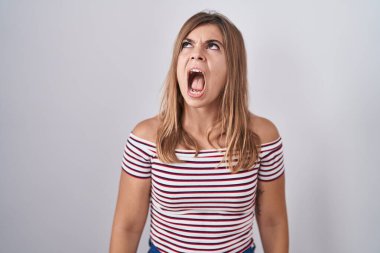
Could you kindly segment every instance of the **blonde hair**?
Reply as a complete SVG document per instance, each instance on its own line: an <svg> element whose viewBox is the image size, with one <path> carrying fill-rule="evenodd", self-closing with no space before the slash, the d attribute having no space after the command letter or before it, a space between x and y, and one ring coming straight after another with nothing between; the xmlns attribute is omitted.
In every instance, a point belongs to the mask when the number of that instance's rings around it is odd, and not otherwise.
<svg viewBox="0 0 380 253"><path fill-rule="evenodd" d="M182 128L182 119L184 107L184 100L180 92L176 73L178 56L182 48L182 42L190 32L201 25L210 24L216 25L222 33L226 52L227 72L227 78L225 87L218 98L220 104L217 121L213 127L207 131L207 139L210 144L210 135L214 130L218 130L217 135L220 141L224 135L226 151L223 161L228 161L228 167L233 174L244 168L248 169L256 165L261 141L258 135L250 129L250 113L248 109L248 95L247 66L246 53L243 38L241 32L237 28L228 18L221 14L216 12L199 12L191 17L185 22L180 30L175 42L173 51L171 64L165 82L159 116L160 124L157 133L157 152L160 160L167 163L176 162L182 162L176 157L175 149L182 140L186 147L193 147L196 151L196 157L200 151L196 140ZM237 164L233 164L233 160L237 160Z"/></svg>

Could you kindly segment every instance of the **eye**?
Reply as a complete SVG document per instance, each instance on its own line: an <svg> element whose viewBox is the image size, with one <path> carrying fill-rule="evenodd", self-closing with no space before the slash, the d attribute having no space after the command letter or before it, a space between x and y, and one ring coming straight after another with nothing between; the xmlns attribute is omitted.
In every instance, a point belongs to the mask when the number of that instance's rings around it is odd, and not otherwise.
<svg viewBox="0 0 380 253"><path fill-rule="evenodd" d="M220 48L218 44L214 42L209 42L207 46L207 48L214 50L219 50Z"/></svg>
<svg viewBox="0 0 380 253"><path fill-rule="evenodd" d="M183 43L182 41L182 46L180 47L185 48L191 47L191 43L189 41L185 41Z"/></svg>

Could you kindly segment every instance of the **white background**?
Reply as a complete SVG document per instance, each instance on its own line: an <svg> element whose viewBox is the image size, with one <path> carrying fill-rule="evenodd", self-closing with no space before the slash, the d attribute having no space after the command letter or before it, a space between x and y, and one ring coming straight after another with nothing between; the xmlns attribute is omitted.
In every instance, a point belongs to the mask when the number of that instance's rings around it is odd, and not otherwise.
<svg viewBox="0 0 380 253"><path fill-rule="evenodd" d="M250 110L273 121L283 137L286 169L286 189L290 231L290 251L296 253L332 252L337 253L380 252L379 152L380 104L380 68L380 1L303 0L273 1L71 1L8 1L0 0L0 251L9 253L18 252L107 252L108 248L119 180L122 153L127 136L136 123L157 113L162 85L169 66L172 48L176 35L184 21L197 12L206 9L217 10L229 17L241 31L245 39L248 57L250 90ZM148 230L144 231L138 252L145 253L148 248ZM262 253L259 235L256 229L257 253Z"/></svg>

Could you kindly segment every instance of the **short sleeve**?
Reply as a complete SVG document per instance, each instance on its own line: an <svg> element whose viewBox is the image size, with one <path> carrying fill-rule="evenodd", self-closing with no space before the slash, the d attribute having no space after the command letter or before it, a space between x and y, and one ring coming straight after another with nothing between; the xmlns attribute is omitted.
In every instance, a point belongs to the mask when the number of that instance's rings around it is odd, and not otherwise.
<svg viewBox="0 0 380 253"><path fill-rule="evenodd" d="M140 178L150 178L151 174L151 156L149 146L139 140L131 133L127 139L124 149L124 152L122 160L121 168L127 173L135 177Z"/></svg>
<svg viewBox="0 0 380 253"><path fill-rule="evenodd" d="M283 138L279 137L273 141L268 143L262 144L261 148L260 157L260 164L258 176L258 179L262 181L272 181L278 178L283 174L285 170L284 161L284 155L283 148L282 139Z"/></svg>

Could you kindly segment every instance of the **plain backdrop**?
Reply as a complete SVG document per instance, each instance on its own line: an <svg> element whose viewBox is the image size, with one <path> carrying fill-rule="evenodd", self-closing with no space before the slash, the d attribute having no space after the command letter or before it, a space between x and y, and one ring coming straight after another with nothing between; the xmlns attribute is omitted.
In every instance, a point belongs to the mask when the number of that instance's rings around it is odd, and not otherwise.
<svg viewBox="0 0 380 253"><path fill-rule="evenodd" d="M112 223L117 194L123 150L127 136L136 123L158 112L161 88L168 69L174 40L182 24L192 15L204 9L216 10L230 18L241 31L245 40L248 55L250 110L274 122L283 138L286 170L286 189L290 235L290 252L299 253L331 252L336 253L379 252L380 248L380 182L379 134L380 124L380 60L380 2L376 0L341 1L337 0L239 1L114 1L60 1L56 0L14 1L0 0L0 252L62 253L66 252L91 253L108 251ZM149 218L137 252L144 253L148 250ZM257 253L263 253L256 225L255 239L258 246Z"/></svg>

